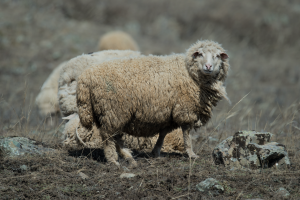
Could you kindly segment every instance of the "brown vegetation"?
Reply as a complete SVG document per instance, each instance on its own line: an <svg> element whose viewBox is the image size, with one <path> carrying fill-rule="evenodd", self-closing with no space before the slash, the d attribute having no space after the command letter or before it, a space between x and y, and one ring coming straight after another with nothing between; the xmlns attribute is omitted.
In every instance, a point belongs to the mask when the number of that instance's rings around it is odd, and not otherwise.
<svg viewBox="0 0 300 200"><path fill-rule="evenodd" d="M44 130L44 119L40 118L34 104L34 100L44 81L58 64L75 56L95 51L99 36L111 30L124 30L134 37L144 54L166 54L182 52L198 39L209 39L221 43L228 51L232 68L227 79L226 88L233 105L228 107L227 102L221 102L214 111L212 119L201 131L201 136L194 142L195 150L201 157L192 164L183 154L165 154L160 158L156 159L146 156L150 152L135 151L133 155L137 161L139 168L131 170L138 176L128 180L118 179L121 172L105 162L102 151L91 149L69 152L61 150L62 154L39 157L25 157L18 159L6 159L0 163L0 176L1 180L0 191L2 199L13 198L51 199L76 198L101 198L112 199L120 197L131 199L164 199L168 198L199 199L201 194L192 188L199 182L211 177L220 180L225 189L225 193L214 198L221 199L248 199L252 198L273 199L279 197L274 195L279 187L285 187L291 194L290 199L299 199L300 114L299 98L300 94L299 62L298 55L300 51L299 2L295 0L286 1L274 0L258 1L260 0L247 1L231 0L221 3L217 0L208 1L156 0L104 1L89 0L45 1L26 0L22 1L0 1L0 135L20 135L30 137L58 149L60 141L56 132L61 121L53 118L57 123L54 130ZM211 158L212 146L205 144L209 136L221 141L242 129L251 130L264 130L275 134L272 140L286 145L292 165L290 170L233 171L222 166L215 166ZM77 176L79 169L91 178L84 180ZM19 170L23 163L30 168L26 171ZM121 165L128 166L124 160L120 160ZM202 198L210 199L210 195L202 195Z"/></svg>

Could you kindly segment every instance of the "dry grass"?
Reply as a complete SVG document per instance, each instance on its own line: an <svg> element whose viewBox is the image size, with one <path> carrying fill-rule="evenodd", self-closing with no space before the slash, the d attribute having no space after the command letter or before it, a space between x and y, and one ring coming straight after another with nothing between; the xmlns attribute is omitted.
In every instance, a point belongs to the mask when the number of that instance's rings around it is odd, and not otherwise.
<svg viewBox="0 0 300 200"><path fill-rule="evenodd" d="M249 2L230 0L220 5L218 0L208 1L155 0L105 1L97 4L95 0L57 1L41 1L27 0L25 1L0 1L0 136L16 135L29 137L58 149L60 153L43 157L25 157L18 159L7 159L0 163L0 171L1 183L0 188L1 198L61 199L66 198L103 198L110 199L124 197L132 199L164 199L168 198L181 199L199 199L201 194L195 190L195 185L207 178L215 178L220 181L225 189L225 193L215 198L220 199L241 199L252 198L275 199L274 193L282 186L291 193L291 199L299 199L300 115L300 87L298 53L300 49L298 20L300 15L298 2L294 0L290 1L253 1ZM222 44L228 51L232 68L227 83L227 91L233 105L223 101L215 108L213 118L206 127L201 128L196 148L201 158L191 161L182 155L176 154L166 154L160 159L149 158L146 153L134 152L140 166L130 171L138 175L132 179L120 181L119 176L122 172L106 163L101 150L86 150L69 152L60 148L59 127L62 122L59 116L50 116L55 125L53 129L47 126L47 119L41 119L34 105L35 98L43 82L54 68L61 62L83 53L87 53L95 50L100 36L110 30L121 29L130 33L137 41L143 53L166 54L173 52L184 52L190 44L201 38L215 40ZM280 171L273 169L254 171L232 171L228 168L214 165L211 156L213 146L207 140L210 135L220 141L240 130L254 130L274 133L273 140L286 145L292 162L292 169ZM89 180L81 180L78 176L78 169L89 176ZM22 164L29 166L29 171L19 171ZM210 195L202 195L202 198L211 199ZM127 166L126 162L121 160L122 165Z"/></svg>

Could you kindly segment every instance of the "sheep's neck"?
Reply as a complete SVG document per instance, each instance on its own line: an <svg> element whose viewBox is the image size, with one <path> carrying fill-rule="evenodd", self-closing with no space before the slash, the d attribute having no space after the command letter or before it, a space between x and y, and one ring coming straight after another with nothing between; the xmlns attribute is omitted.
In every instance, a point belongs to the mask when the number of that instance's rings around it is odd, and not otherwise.
<svg viewBox="0 0 300 200"><path fill-rule="evenodd" d="M205 125L211 117L212 113L212 107L217 105L217 103L221 100L222 96L220 92L215 88L214 87L213 88L214 84L201 84L200 87L199 95L200 111L200 119L203 125Z"/></svg>

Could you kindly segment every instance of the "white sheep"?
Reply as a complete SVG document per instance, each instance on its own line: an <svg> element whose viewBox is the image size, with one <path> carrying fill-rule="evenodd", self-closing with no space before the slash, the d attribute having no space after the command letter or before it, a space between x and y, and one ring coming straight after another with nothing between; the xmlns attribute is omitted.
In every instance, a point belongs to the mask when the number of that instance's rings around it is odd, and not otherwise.
<svg viewBox="0 0 300 200"><path fill-rule="evenodd" d="M105 62L111 60L127 57L139 56L140 52L128 50L107 50L88 54L84 54L76 57L72 59L65 64L61 70L59 79L58 84L59 89L57 94L59 103L60 110L63 118L69 120L66 124L63 130L62 138L65 139L63 143L67 146L72 147L76 146L80 142L82 141L80 135L81 135L84 141L86 141L95 133L92 131L88 131L83 127L79 129L80 134L77 133L75 131L77 127L81 127L79 119L77 114L78 110L76 102L76 96L77 80L79 76L84 71L90 67L100 63Z"/></svg>
<svg viewBox="0 0 300 200"><path fill-rule="evenodd" d="M101 50L128 50L139 51L139 48L137 44L133 38L128 34L122 31L112 31L106 34L101 37L98 46L98 48L101 52Z"/></svg>
<svg viewBox="0 0 300 200"><path fill-rule="evenodd" d="M211 116L212 107L217 105L217 102L223 97L227 98L225 87L223 86L229 67L228 57L224 50L218 43L211 41L198 41L187 50L186 54L175 54L167 56L140 56L133 58L105 62L101 64L93 66L86 70L79 76L77 86L77 103L80 122L85 129L93 130L95 123L103 142L104 152L108 161L119 165L117 161L118 156L116 150L120 151L124 148L121 132L138 137L151 137L158 133L160 134L152 153L158 157L166 134L179 127L182 129L185 149L190 157L199 157L193 152L189 135L190 130L196 126L203 125L207 123ZM124 157L131 160L133 165L137 165L129 152L125 149L126 153Z"/></svg>
<svg viewBox="0 0 300 200"><path fill-rule="evenodd" d="M38 108L40 116L44 117L44 118L50 115L59 114L59 103L57 98L58 88L58 82L60 74L60 71L66 62L63 62L57 67L52 72L44 83L39 93L36 98L36 104ZM98 50L131 50L136 51L139 49L138 46L131 36L124 32L120 31L112 31L102 36L99 41Z"/></svg>
<svg viewBox="0 0 300 200"><path fill-rule="evenodd" d="M123 50L104 50L106 51L101 51L88 54L84 54L71 59L62 67L60 71L60 75L58 83L58 87L59 89L57 94L59 103L60 110L63 116L65 117L77 112L76 95L77 80L80 75L87 69L92 66L105 62L116 59L127 57L137 56L141 55L139 51Z"/></svg>
<svg viewBox="0 0 300 200"><path fill-rule="evenodd" d="M60 74L60 71L67 62L63 62L57 67L56 67L44 83L39 94L38 95L35 102L38 107L40 115L44 117L57 113L59 113L59 106L57 98L58 86L58 82Z"/></svg>

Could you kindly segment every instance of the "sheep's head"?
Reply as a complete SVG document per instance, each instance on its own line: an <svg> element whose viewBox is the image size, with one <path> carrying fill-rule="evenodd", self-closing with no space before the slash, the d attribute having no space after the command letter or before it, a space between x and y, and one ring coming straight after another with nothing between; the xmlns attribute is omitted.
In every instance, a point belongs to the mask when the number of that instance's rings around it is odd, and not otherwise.
<svg viewBox="0 0 300 200"><path fill-rule="evenodd" d="M187 50L186 57L186 64L190 74L195 80L199 81L203 81L207 82L209 80L224 81L227 75L229 67L228 56L225 52L221 45L215 42L205 40L207 41L199 41L194 44Z"/></svg>

